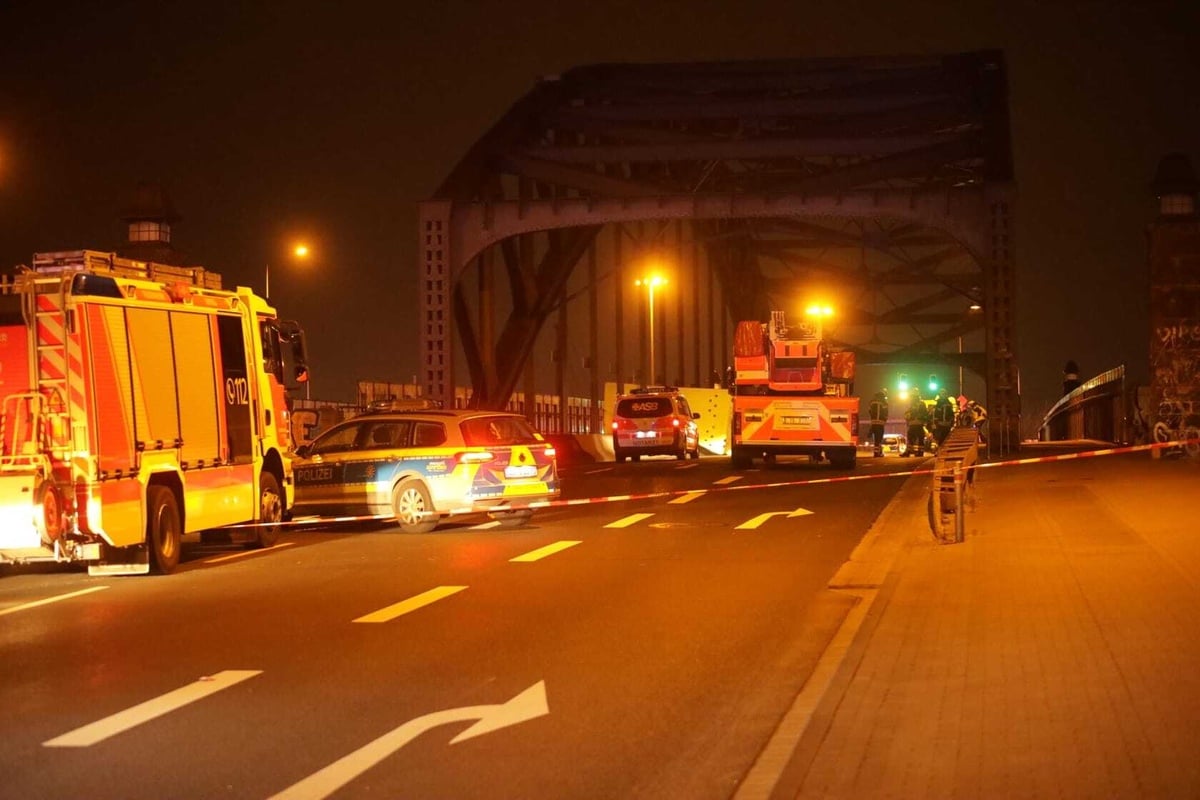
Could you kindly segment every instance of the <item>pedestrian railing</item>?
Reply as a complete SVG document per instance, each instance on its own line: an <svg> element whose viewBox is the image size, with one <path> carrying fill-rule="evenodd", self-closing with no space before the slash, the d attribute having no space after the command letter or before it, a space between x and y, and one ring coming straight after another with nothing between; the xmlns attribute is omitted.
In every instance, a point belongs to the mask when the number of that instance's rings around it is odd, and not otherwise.
<svg viewBox="0 0 1200 800"><path fill-rule="evenodd" d="M971 492L973 486L974 468L978 460L979 435L975 427L954 427L939 447L935 458L932 487L928 507L930 527L936 539L942 543L960 543L965 539L965 517L968 507L974 507Z"/></svg>

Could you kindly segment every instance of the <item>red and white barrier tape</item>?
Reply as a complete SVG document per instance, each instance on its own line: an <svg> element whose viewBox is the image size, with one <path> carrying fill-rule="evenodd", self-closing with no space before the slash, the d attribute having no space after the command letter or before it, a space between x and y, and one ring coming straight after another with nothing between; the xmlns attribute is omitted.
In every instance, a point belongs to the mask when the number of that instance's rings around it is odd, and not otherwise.
<svg viewBox="0 0 1200 800"><path fill-rule="evenodd" d="M802 480L736 485L711 486L704 489L692 489L560 500L535 501L517 506L494 506L489 511L533 510L673 497L696 493L708 493L803 486L934 474L937 470L929 468L873 474L861 474ZM1103 456L1194 446L1194 442L1175 441L1171 442L1098 449L1048 456L977 463L971 467L980 469L1062 461ZM278 524L284 527L295 527L322 524L364 521L386 521L396 519L386 515L366 515L368 516L310 517ZM229 529L258 526L252 522L244 525L225 526ZM451 512L450 516L481 512L469 510Z"/></svg>

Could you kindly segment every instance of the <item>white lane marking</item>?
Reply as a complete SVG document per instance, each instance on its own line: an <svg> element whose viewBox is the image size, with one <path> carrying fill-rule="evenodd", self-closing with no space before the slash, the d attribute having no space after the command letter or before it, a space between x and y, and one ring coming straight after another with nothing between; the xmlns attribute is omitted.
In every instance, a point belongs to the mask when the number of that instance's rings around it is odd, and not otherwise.
<svg viewBox="0 0 1200 800"><path fill-rule="evenodd" d="M469 530L486 530L501 526L501 522L497 520L492 520L485 523L481 523L470 527Z"/></svg>
<svg viewBox="0 0 1200 800"><path fill-rule="evenodd" d="M690 502L704 496L707 492L704 490L700 490L696 491L690 491L683 495L667 502L669 504L682 504Z"/></svg>
<svg viewBox="0 0 1200 800"><path fill-rule="evenodd" d="M715 486L716 485L725 485L733 483L742 480L743 476L739 475L731 475L713 482Z"/></svg>
<svg viewBox="0 0 1200 800"><path fill-rule="evenodd" d="M408 721L344 757L273 796L270 800L320 800L332 794L391 755L427 730L451 723L472 720L477 721L448 742L453 744L549 714L544 681L540 681L504 703L463 707L434 712Z"/></svg>
<svg viewBox="0 0 1200 800"><path fill-rule="evenodd" d="M439 586L400 602L352 620L356 623L380 623L389 621L410 612L457 593L469 587L466 586Z"/></svg>
<svg viewBox="0 0 1200 800"><path fill-rule="evenodd" d="M294 545L294 542L282 542L270 547L249 550L205 560L201 563L208 564L213 564L264 553Z"/></svg>
<svg viewBox="0 0 1200 800"><path fill-rule="evenodd" d="M699 466L698 462L693 461L691 462L685 463L676 467L677 470L682 470L691 469L695 468Z"/></svg>
<svg viewBox="0 0 1200 800"><path fill-rule="evenodd" d="M44 747L87 747L232 686L260 674L262 670L225 670L214 675L202 678L190 684L44 742Z"/></svg>
<svg viewBox="0 0 1200 800"><path fill-rule="evenodd" d="M580 541L566 540L562 540L524 554L510 559L510 562L514 562L525 563L534 562L582 543Z"/></svg>
<svg viewBox="0 0 1200 800"><path fill-rule="evenodd" d="M91 593L107 589L109 586L96 586L85 589L26 603L5 609L0 611L0 616L34 608Z"/></svg>
<svg viewBox="0 0 1200 800"><path fill-rule="evenodd" d="M625 528L635 524L654 515L653 513L637 513L629 515L604 526L606 528Z"/></svg>
<svg viewBox="0 0 1200 800"><path fill-rule="evenodd" d="M597 469L589 470L585 471L584 474L591 475L614 471L612 466Z"/></svg>

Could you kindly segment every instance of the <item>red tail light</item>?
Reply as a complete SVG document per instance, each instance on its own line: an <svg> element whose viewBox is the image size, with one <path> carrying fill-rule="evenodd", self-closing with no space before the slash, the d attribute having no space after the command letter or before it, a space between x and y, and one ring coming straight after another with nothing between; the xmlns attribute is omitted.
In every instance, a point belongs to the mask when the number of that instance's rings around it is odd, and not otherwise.
<svg viewBox="0 0 1200 800"><path fill-rule="evenodd" d="M680 422L678 418L673 418L672 421L673 427L678 428L680 427Z"/></svg>
<svg viewBox="0 0 1200 800"><path fill-rule="evenodd" d="M556 456L556 451L554 447L548 446L543 451L544 455L548 457L552 458Z"/></svg>
<svg viewBox="0 0 1200 800"><path fill-rule="evenodd" d="M742 417L740 412L735 412L733 416L732 429L734 435L740 435L742 428Z"/></svg>

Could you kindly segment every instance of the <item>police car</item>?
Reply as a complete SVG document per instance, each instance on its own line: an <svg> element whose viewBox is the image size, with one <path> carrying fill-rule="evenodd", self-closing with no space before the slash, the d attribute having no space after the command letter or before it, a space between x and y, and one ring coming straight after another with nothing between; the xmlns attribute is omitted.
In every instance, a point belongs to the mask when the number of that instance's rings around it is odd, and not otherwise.
<svg viewBox="0 0 1200 800"><path fill-rule="evenodd" d="M530 503L555 499L560 493L554 448L521 415L496 411L423 409L418 411L371 411L336 425L296 451L294 514L363 514L395 517L403 531L417 533L432 531L448 515L485 513L505 527L525 524L533 513Z"/></svg>
<svg viewBox="0 0 1200 800"><path fill-rule="evenodd" d="M699 413L693 413L685 397L673 386L651 386L631 390L629 394L620 396L617 400L612 419L612 443L616 461L621 462L628 458L638 461L642 455L673 455L680 460L689 457L699 459L699 432L696 420L700 418Z"/></svg>

